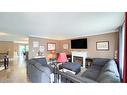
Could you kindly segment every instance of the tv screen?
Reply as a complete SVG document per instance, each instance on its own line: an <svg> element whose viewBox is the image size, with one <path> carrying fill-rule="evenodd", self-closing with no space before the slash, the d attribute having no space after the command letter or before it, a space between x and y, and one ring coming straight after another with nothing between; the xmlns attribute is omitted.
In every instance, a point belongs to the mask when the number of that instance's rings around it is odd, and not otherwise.
<svg viewBox="0 0 127 95"><path fill-rule="evenodd" d="M74 49L87 49L87 39L86 38L84 39L77 39L71 40L71 48Z"/></svg>

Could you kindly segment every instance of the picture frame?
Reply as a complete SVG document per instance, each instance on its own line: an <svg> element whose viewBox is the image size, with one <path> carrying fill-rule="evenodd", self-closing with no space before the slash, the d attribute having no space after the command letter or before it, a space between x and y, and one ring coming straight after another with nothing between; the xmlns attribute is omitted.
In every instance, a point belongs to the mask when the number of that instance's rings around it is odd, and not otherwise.
<svg viewBox="0 0 127 95"><path fill-rule="evenodd" d="M101 51L108 51L109 49L109 41L99 41L97 42L96 43L96 50Z"/></svg>
<svg viewBox="0 0 127 95"><path fill-rule="evenodd" d="M33 48L38 48L39 46L39 42L37 41L33 41Z"/></svg>
<svg viewBox="0 0 127 95"><path fill-rule="evenodd" d="M48 51L55 50L56 50L56 43L48 43L47 46Z"/></svg>
<svg viewBox="0 0 127 95"><path fill-rule="evenodd" d="M67 50L69 47L69 45L67 44L63 44L63 49Z"/></svg>

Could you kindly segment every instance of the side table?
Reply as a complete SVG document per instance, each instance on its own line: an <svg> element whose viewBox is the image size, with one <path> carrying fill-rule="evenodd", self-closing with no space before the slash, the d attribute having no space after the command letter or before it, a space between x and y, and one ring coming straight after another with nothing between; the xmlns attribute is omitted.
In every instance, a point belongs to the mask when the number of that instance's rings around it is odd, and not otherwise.
<svg viewBox="0 0 127 95"><path fill-rule="evenodd" d="M59 83L60 82L59 73L59 64L57 62L53 62L49 65L53 68L54 78L54 82L52 83Z"/></svg>
<svg viewBox="0 0 127 95"><path fill-rule="evenodd" d="M91 58L86 58L86 62L85 67L88 68L92 65L93 59Z"/></svg>

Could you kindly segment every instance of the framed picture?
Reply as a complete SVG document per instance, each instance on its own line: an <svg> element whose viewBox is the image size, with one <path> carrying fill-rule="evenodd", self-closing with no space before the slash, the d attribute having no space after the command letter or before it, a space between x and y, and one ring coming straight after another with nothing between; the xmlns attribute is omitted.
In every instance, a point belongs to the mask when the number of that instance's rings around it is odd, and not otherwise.
<svg viewBox="0 0 127 95"><path fill-rule="evenodd" d="M63 44L63 49L68 49L68 44Z"/></svg>
<svg viewBox="0 0 127 95"><path fill-rule="evenodd" d="M38 41L34 41L33 43L33 47L36 48L40 47L39 46L39 42Z"/></svg>
<svg viewBox="0 0 127 95"><path fill-rule="evenodd" d="M109 50L109 41L98 41L100 42L96 42L96 50L107 51Z"/></svg>
<svg viewBox="0 0 127 95"><path fill-rule="evenodd" d="M57 49L56 48L56 44L54 43L49 43L47 44L48 50L48 51L53 50Z"/></svg>

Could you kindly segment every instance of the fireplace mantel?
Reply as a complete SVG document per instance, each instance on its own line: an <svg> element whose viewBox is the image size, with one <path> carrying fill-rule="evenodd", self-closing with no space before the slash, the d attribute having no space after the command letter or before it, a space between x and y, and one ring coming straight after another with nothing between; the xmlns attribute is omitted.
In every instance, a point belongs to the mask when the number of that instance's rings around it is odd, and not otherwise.
<svg viewBox="0 0 127 95"><path fill-rule="evenodd" d="M85 69L85 60L87 57L87 52L83 51L72 51L72 62L74 62L73 59L74 56L81 57L83 57L83 66Z"/></svg>

